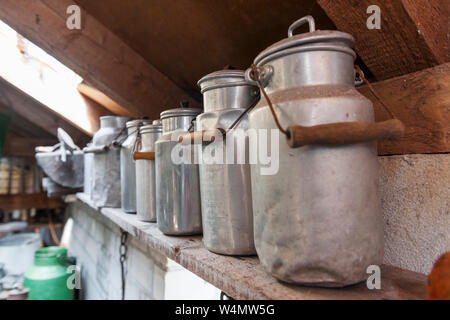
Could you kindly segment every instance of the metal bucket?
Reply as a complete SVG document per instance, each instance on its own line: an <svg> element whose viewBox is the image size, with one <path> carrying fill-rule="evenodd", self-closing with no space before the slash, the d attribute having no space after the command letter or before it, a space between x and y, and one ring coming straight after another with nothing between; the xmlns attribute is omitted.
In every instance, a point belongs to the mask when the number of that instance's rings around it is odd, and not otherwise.
<svg viewBox="0 0 450 320"><path fill-rule="evenodd" d="M246 136L248 127L248 115L245 109L255 105L259 98L259 89L245 80L243 71L235 70L222 70L207 75L199 80L204 102L204 113L198 116L196 122L198 130L205 130L222 129L226 134L226 139L208 144L198 145L202 161L199 165L203 232L203 242L206 248L217 253L231 255L249 255L256 254L253 236L253 217L251 197L251 190L250 167L248 159L248 136ZM207 160L208 155L222 154L221 159L215 159ZM227 153L227 146L231 147L230 154ZM229 128L235 123L234 129Z"/></svg>
<svg viewBox="0 0 450 320"><path fill-rule="evenodd" d="M162 128L160 120L156 120L150 125L141 126L140 130L141 142L134 153L133 157L135 161L136 169L136 194L137 218L142 221L151 222L156 222L156 191L155 168L155 144L162 134Z"/></svg>
<svg viewBox="0 0 450 320"><path fill-rule="evenodd" d="M157 223L159 228L164 234L171 235L188 235L201 234L202 230L199 180L198 165L193 161L189 163L178 162L176 163L172 161L172 153L177 153L194 160L196 156L195 151L190 145L184 146L177 141L178 137L188 132L192 122L197 115L201 113L201 109L187 108L182 108L167 110L161 113L161 118L163 129L163 134L159 140L155 143L156 171L156 201Z"/></svg>
<svg viewBox="0 0 450 320"><path fill-rule="evenodd" d="M121 207L121 195L120 176L120 151L118 146L116 140L120 141L126 135L125 130L125 126L129 118L116 116L105 116L100 118L100 129L94 134L92 146L84 149L84 153L93 153L93 177L92 184L91 199L97 207Z"/></svg>
<svg viewBox="0 0 450 320"><path fill-rule="evenodd" d="M286 282L323 286L343 286L353 284L367 279L367 267L371 265L381 265L383 257L383 229L378 190L378 167L375 140L383 137L391 138L389 129L390 123L374 123L373 104L355 89L353 38L350 34L337 31L315 31L313 18L309 16L296 21L289 29L289 37L269 47L257 56L253 67L246 72L247 78L259 81L267 93L281 127L286 133L286 137L279 131L279 139L266 142L267 150L271 150L271 146L279 144L279 171L272 175L263 175L261 169L266 166L260 163L251 167L253 199L255 244L261 263L272 275ZM249 127L255 129L279 129L273 116L267 99L263 98L249 115ZM292 36L293 30L308 21L311 32Z"/></svg>
<svg viewBox="0 0 450 320"><path fill-rule="evenodd" d="M136 170L135 163L133 159L133 154L140 125L141 126L152 122L149 120L145 120L139 119L137 120L133 120L126 123L127 131L127 136L125 140L121 145L120 156L120 170L121 192L121 204L122 210L128 213L136 213Z"/></svg>

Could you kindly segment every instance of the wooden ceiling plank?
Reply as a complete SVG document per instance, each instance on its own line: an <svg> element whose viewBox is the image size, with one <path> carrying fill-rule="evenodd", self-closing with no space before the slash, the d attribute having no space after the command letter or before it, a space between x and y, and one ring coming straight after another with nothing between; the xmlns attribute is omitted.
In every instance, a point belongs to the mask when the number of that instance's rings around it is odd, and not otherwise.
<svg viewBox="0 0 450 320"><path fill-rule="evenodd" d="M447 21L448 17L447 8L442 0L415 1L405 0L387 1L381 0L316 0L335 24L339 30L352 34L355 38L355 48L358 54L377 79L382 80L410 73L441 64L448 61ZM377 5L381 10L381 29L367 29L366 22L370 15L366 11L370 5Z"/></svg>
<svg viewBox="0 0 450 320"><path fill-rule="evenodd" d="M117 115L129 117L133 117L133 114L131 113L125 108L121 106L109 97L100 91L93 87L85 83L81 83L77 86L77 90L82 94L96 102L113 113Z"/></svg>
<svg viewBox="0 0 450 320"><path fill-rule="evenodd" d="M179 100L190 100L194 106L196 102L169 79L125 44L115 35L83 9L81 15L82 26L81 30L69 30L66 26L66 21L69 15L66 14L67 7L76 3L70 0L47 0L37 1L15 0L0 0L0 18L25 37L39 46L59 60L101 91L134 114L140 116L147 115L153 118L157 118L162 110L178 105Z"/></svg>
<svg viewBox="0 0 450 320"><path fill-rule="evenodd" d="M406 127L405 136L399 141L386 141L378 143L378 155L384 155L426 153L450 153L450 62L438 66L413 73L378 82L372 83L378 95L390 109L396 117L402 121ZM358 91L371 100L374 104L376 121L389 120L389 115L377 99L372 95L367 86L358 87Z"/></svg>
<svg viewBox="0 0 450 320"><path fill-rule="evenodd" d="M12 112L24 118L53 136L57 136L57 128L61 127L63 129L68 133L79 146L84 146L91 138L91 134L76 126L76 125L42 104L33 98L12 85L0 77L0 90L3 94L0 97L2 111L6 113L11 112L7 109L12 107ZM4 101L7 97L8 102Z"/></svg>

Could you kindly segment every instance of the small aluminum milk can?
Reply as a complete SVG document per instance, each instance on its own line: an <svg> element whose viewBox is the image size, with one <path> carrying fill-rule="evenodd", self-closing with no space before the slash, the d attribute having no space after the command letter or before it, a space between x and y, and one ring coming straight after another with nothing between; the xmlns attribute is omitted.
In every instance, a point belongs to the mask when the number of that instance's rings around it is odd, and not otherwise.
<svg viewBox="0 0 450 320"><path fill-rule="evenodd" d="M200 140L198 144L201 161L199 162L203 233L203 243L208 250L221 254L232 255L249 255L256 254L253 235L253 216L251 194L251 185L247 130L248 126L248 109L255 106L259 99L259 88L245 80L244 72L239 70L222 70L204 76L198 83L203 94L204 112L196 118L197 131L190 136L194 139L190 142L196 144L195 137L198 133L220 129L221 133L214 142L208 143L209 139Z"/></svg>
<svg viewBox="0 0 450 320"><path fill-rule="evenodd" d="M125 126L129 118L117 116L104 116L100 118L100 129L94 135L92 145L84 149L84 153L93 153L93 173L91 191L91 199L97 207L108 207L121 208L120 168L120 153L119 146L115 146L115 141L123 139L125 135Z"/></svg>
<svg viewBox="0 0 450 320"><path fill-rule="evenodd" d="M178 137L184 134L188 133L189 129L193 129L193 121L197 115L201 113L201 109L182 107L181 108L166 110L160 114L163 129L163 133L160 139L155 143L156 185L156 201L157 223L159 228L164 234L171 235L193 235L202 233L201 211L199 177L198 165L196 161L195 149L190 145L184 145L178 142Z"/></svg>
<svg viewBox="0 0 450 320"><path fill-rule="evenodd" d="M127 132L127 136L121 145L120 152L120 170L121 192L121 204L122 210L128 213L136 213L136 172L135 163L133 159L133 153L140 126L151 123L150 120L137 119L126 122Z"/></svg>
<svg viewBox="0 0 450 320"><path fill-rule="evenodd" d="M140 141L137 145L133 157L135 161L136 169L136 192L137 218L142 221L151 222L156 222L156 193L155 164L155 142L162 136L162 128L160 120L155 120L152 124L146 125L140 127Z"/></svg>

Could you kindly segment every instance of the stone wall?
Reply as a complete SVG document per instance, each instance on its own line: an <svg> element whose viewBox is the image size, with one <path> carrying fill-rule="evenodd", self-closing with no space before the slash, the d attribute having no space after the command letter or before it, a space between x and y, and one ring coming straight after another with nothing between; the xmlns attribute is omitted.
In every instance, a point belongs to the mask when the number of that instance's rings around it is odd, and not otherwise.
<svg viewBox="0 0 450 320"><path fill-rule="evenodd" d="M416 154L414 155L390 156L380 157L380 188L385 224L384 232L385 236L385 263L407 269L426 274L430 272L434 262L440 255L450 250L450 154Z"/></svg>

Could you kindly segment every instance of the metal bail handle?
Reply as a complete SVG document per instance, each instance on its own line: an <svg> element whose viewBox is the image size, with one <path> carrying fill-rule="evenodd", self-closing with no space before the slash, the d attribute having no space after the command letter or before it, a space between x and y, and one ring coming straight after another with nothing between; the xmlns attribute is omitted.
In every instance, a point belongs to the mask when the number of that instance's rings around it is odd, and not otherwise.
<svg viewBox="0 0 450 320"><path fill-rule="evenodd" d="M304 17L303 17L291 24L288 29L288 36L289 38L293 36L293 31L306 23L310 24L309 25L309 32L314 32L315 30L315 22L313 17L309 15Z"/></svg>
<svg viewBox="0 0 450 320"><path fill-rule="evenodd" d="M215 141L216 135L221 135L224 139L225 137L226 132L225 130L221 128L216 128L218 129L206 130L196 131L184 134L178 137L178 141L179 143L190 144L201 144L206 145L211 143Z"/></svg>

